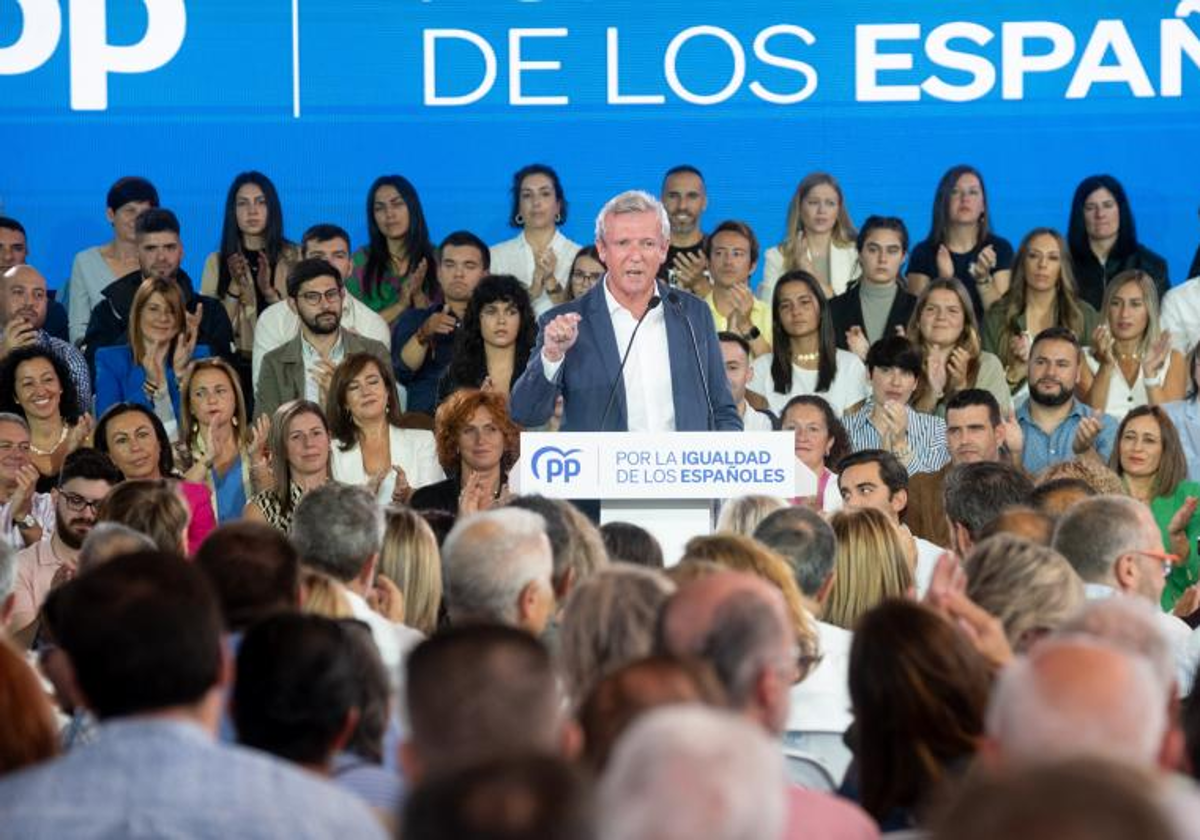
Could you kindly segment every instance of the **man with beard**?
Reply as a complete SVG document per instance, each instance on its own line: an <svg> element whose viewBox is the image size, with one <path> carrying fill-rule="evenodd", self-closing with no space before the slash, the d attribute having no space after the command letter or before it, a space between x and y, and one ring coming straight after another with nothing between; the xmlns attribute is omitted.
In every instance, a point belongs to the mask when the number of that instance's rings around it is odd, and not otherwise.
<svg viewBox="0 0 1200 840"><path fill-rule="evenodd" d="M658 270L658 278L691 292L702 298L708 295L711 290L705 246L705 236L700 226L700 220L707 206L706 186L701 172L693 166L685 164L671 168L665 175L660 199L667 211L670 223L670 242L666 259Z"/></svg>
<svg viewBox="0 0 1200 840"><path fill-rule="evenodd" d="M98 507L111 488L122 480L122 476L108 456L94 449L82 448L68 455L63 464L57 489L53 491L55 514L53 534L49 540L40 540L17 554L18 566L14 608L8 624L9 635L25 646L31 641L37 626L37 618L43 602L53 587L72 578L76 571L78 553L84 539L95 524Z"/></svg>
<svg viewBox="0 0 1200 840"><path fill-rule="evenodd" d="M45 277L30 265L19 264L6 268L0 260L0 362L13 351L24 346L37 345L47 350L62 362L69 371L81 405L90 407L92 400L91 382L86 362L82 354L69 343L53 336L45 329L49 304Z"/></svg>
<svg viewBox="0 0 1200 840"><path fill-rule="evenodd" d="M336 268L323 258L307 258L296 264L287 280L288 304L300 318L300 330L296 338L268 353L262 363L255 402L255 414L272 416L280 405L293 400L306 399L323 405L334 368L348 355L365 351L376 357L384 367L390 367L389 351L383 344L342 328L341 319L345 294L344 280Z"/></svg>
<svg viewBox="0 0 1200 840"><path fill-rule="evenodd" d="M1030 350L1028 379L1030 390L1029 400L1015 412L1024 440L1022 464L1028 473L1035 474L1049 466L1079 456L1108 461L1115 441L1117 421L1102 412L1096 412L1073 397L1082 364L1082 350L1075 334L1066 328L1051 327L1038 334Z"/></svg>

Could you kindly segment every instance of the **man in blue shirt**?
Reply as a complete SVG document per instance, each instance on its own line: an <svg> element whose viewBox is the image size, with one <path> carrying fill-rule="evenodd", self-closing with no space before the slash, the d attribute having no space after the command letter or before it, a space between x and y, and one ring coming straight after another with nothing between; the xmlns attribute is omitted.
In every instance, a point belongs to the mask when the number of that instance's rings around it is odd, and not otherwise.
<svg viewBox="0 0 1200 840"><path fill-rule="evenodd" d="M1032 475L1054 464L1077 457L1092 457L1107 463L1115 440L1117 424L1113 418L1101 412L1096 412L1075 398L1074 393L1082 365L1082 349L1076 336L1068 328L1051 327L1038 334L1031 348L1028 365L1029 399L1015 413L1023 435L1022 464Z"/></svg>

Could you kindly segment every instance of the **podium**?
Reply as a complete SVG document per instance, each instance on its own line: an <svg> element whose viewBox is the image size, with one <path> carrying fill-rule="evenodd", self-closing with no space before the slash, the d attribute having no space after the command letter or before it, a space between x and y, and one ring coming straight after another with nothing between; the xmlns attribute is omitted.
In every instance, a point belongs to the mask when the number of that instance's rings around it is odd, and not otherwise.
<svg viewBox="0 0 1200 840"><path fill-rule="evenodd" d="M689 538L712 533L721 501L753 493L787 498L815 493L816 477L795 458L792 432L524 432L521 436L521 457L518 464L519 492L563 499L600 499L602 522L627 521L647 529L659 540L668 566L678 561Z"/></svg>

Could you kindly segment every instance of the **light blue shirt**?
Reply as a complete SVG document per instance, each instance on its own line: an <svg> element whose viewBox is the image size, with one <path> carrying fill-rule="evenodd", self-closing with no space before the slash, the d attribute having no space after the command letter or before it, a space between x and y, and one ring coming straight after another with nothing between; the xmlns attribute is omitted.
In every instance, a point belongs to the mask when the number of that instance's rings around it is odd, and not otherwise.
<svg viewBox="0 0 1200 840"><path fill-rule="evenodd" d="M1115 440L1118 423L1109 415L1097 412L1073 398L1071 411L1052 433L1047 434L1031 418L1028 398L1016 411L1016 417L1024 436L1023 467L1032 475L1054 464L1070 460L1077 456L1073 448L1074 437L1080 422L1084 417L1097 416L1101 423L1101 430L1093 446L1105 462L1110 457Z"/></svg>
<svg viewBox="0 0 1200 840"><path fill-rule="evenodd" d="M1187 479L1200 482L1200 406L1194 398L1164 404L1162 408L1174 424L1179 436L1187 463Z"/></svg>

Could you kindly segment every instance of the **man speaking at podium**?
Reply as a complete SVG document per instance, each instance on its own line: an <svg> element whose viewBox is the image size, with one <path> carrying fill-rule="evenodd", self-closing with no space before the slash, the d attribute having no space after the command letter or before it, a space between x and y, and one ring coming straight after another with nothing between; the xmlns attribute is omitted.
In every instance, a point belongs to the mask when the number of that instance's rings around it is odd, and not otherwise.
<svg viewBox="0 0 1200 840"><path fill-rule="evenodd" d="M626 191L607 202L596 222L596 246L607 269L606 277L580 298L557 307L542 317L537 345L511 394L512 419L527 427L543 426L552 416L558 395L563 397L562 431L740 431L743 427L726 381L723 360L710 310L702 300L655 281L669 247L669 218L661 203L643 191Z"/></svg>

